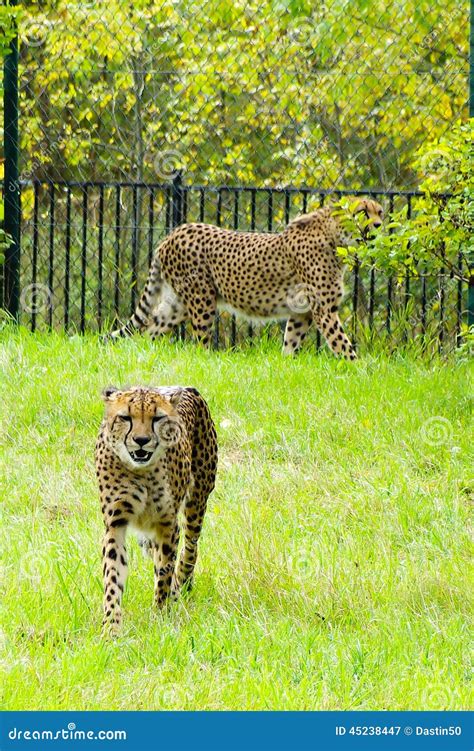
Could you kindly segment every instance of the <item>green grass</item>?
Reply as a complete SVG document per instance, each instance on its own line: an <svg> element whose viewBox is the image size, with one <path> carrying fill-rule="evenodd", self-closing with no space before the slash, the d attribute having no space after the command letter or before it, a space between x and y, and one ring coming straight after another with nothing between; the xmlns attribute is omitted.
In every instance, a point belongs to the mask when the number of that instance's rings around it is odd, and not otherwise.
<svg viewBox="0 0 474 751"><path fill-rule="evenodd" d="M7 709L454 709L468 708L469 567L468 504L472 491L469 408L469 365L465 362L423 362L405 357L366 356L352 365L306 351L295 360L281 358L278 346L262 345L239 352L206 353L194 346L135 339L104 348L94 337L36 335L6 329L1 340L1 546L2 556L0 656L1 707ZM93 448L102 413L100 390L107 384L184 384L197 386L209 402L218 430L220 457L218 480L205 520L194 589L163 615L152 610L153 570L134 539L130 538L130 574L125 594L123 636L114 643L100 639L102 585L100 559L101 519L93 468Z"/></svg>

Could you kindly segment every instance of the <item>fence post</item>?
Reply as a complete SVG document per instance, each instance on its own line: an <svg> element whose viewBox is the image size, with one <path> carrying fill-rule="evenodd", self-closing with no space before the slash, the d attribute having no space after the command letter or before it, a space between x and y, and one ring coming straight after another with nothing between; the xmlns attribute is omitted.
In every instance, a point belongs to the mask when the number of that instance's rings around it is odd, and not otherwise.
<svg viewBox="0 0 474 751"><path fill-rule="evenodd" d="M4 185L4 231L10 235L13 241L5 251L4 272L4 301L5 309L18 321L19 315L20 291L19 286L20 258L20 198L18 164L18 35L10 42L10 52L6 56L4 62L4 148L5 162ZM10 5L17 6L17 0L11 0Z"/></svg>
<svg viewBox="0 0 474 751"><path fill-rule="evenodd" d="M183 201L182 178L182 171L177 171L173 177L172 186L172 228L179 226L183 220Z"/></svg>
<svg viewBox="0 0 474 751"><path fill-rule="evenodd" d="M171 192L171 228L173 229L181 224L184 219L183 183L182 178L182 171L177 170L173 177ZM178 339L183 340L185 339L185 324L181 324L175 327L175 332Z"/></svg>
<svg viewBox="0 0 474 751"><path fill-rule="evenodd" d="M474 0L471 0L470 5L470 56L469 101L469 114L470 118L474 118ZM474 326L474 268L470 268L470 273L468 291L467 309L468 326Z"/></svg>

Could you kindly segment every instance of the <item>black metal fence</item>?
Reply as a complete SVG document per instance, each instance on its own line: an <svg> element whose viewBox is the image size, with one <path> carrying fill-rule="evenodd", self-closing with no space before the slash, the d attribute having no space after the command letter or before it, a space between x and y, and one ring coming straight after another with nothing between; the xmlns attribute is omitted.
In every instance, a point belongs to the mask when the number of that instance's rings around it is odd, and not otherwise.
<svg viewBox="0 0 474 751"><path fill-rule="evenodd" d="M202 221L240 230L278 232L296 215L324 204L329 195L340 197L345 192L300 188L209 187L184 184L179 173L171 183L153 184L126 182L59 182L34 180L21 183L22 203L22 233L20 267L20 322L34 330L48 328L82 332L110 330L117 322L126 320L134 308L146 278L151 259L159 242L173 227L185 221ZM342 318L350 335L361 344L384 341L393 347L419 340L441 349L451 349L458 342L465 309L464 283L451 271L434 276L419 272L416 276L405 274L403 278L389 277L375 266L356 264L346 278L346 297L342 305ZM222 313L215 321L214 346L234 346L263 333L281 336L278 325L249 324ZM407 205L409 215L417 210L419 192L373 191L372 195L384 205L388 213ZM188 337L187 327L181 326L179 336ZM319 334L314 331L314 344L321 346Z"/></svg>

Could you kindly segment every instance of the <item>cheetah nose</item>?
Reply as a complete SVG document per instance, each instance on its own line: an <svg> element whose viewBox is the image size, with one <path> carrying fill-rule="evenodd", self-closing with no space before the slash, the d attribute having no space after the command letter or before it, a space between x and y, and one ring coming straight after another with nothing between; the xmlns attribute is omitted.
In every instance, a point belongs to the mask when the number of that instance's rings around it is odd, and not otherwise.
<svg viewBox="0 0 474 751"><path fill-rule="evenodd" d="M373 223L374 228L380 228L382 225L382 223L377 221Z"/></svg>
<svg viewBox="0 0 474 751"><path fill-rule="evenodd" d="M134 439L135 443L139 445L141 447L145 446L150 440L150 438L145 436L137 436L139 437L134 437Z"/></svg>

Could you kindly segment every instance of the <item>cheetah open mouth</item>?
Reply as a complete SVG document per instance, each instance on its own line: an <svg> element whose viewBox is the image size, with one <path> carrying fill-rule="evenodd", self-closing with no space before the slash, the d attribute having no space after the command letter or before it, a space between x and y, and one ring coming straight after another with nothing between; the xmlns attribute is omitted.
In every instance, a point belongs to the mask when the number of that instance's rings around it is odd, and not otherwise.
<svg viewBox="0 0 474 751"><path fill-rule="evenodd" d="M150 452L143 449L133 450L129 450L129 453L134 462L141 464L141 463L146 464L151 458L154 452Z"/></svg>

